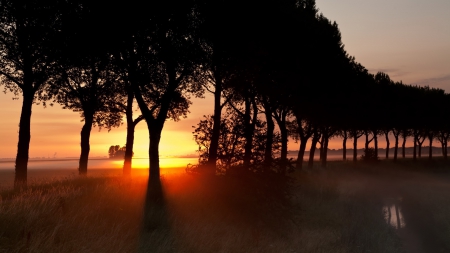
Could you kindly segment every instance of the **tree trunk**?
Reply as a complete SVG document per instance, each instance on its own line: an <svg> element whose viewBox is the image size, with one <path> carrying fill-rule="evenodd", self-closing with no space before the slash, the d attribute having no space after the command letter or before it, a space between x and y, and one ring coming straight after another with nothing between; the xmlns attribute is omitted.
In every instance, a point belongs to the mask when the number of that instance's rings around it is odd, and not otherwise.
<svg viewBox="0 0 450 253"><path fill-rule="evenodd" d="M92 128L94 112L88 112L84 111L84 120L85 122L82 128L81 133L81 153L79 163L79 175L85 176L87 175L88 157L89 159L90 145L89 143L91 130Z"/></svg>
<svg viewBox="0 0 450 253"><path fill-rule="evenodd" d="M168 81L168 85L165 92L159 101L160 103L160 107L159 111L155 117L145 101L137 82L131 82L134 94L142 114L146 121L149 133L149 178L148 182L149 188L159 184L160 180L159 153L159 144L163 127L166 120L175 91L179 85L179 81L176 77L176 72L173 64L167 64Z"/></svg>
<svg viewBox="0 0 450 253"><path fill-rule="evenodd" d="M445 140L443 140L441 144L442 150L442 154L445 160L446 158L447 160L446 148L446 144L447 144Z"/></svg>
<svg viewBox="0 0 450 253"><path fill-rule="evenodd" d="M251 105L249 100L247 97L245 100L245 112L244 117L245 131L244 135L245 139L244 151L243 164L245 168L249 168L250 166L251 159L252 153L251 155L252 149L253 135L250 112Z"/></svg>
<svg viewBox="0 0 450 253"><path fill-rule="evenodd" d="M124 159L123 174L125 176L129 176L131 175L132 161L134 142L134 138L135 126L134 122L128 123L128 120L127 123L127 128L126 147Z"/></svg>
<svg viewBox="0 0 450 253"><path fill-rule="evenodd" d="M348 136L347 138L347 133L348 132L344 131L343 142L343 161L346 161L347 160L346 157L347 150L346 145Z"/></svg>
<svg viewBox="0 0 450 253"><path fill-rule="evenodd" d="M432 158L432 153L433 149L432 151L433 136L429 136L428 139L429 137L429 160L433 159Z"/></svg>
<svg viewBox="0 0 450 253"><path fill-rule="evenodd" d="M126 176L130 176L131 172L132 164L132 158L134 142L134 137L135 125L133 121L133 101L134 97L133 93L129 90L128 94L126 110L127 131L126 142L126 147L124 159L123 171L123 175Z"/></svg>
<svg viewBox="0 0 450 253"><path fill-rule="evenodd" d="M288 146L288 132L286 128L286 125L284 120L282 120L279 124L281 136L281 145L280 164L280 170L282 171L286 169L286 165L288 150L287 152Z"/></svg>
<svg viewBox="0 0 450 253"><path fill-rule="evenodd" d="M394 161L397 161L398 153L398 145L399 139L398 141L399 137L397 133L397 136L394 132L395 141L394 152Z"/></svg>
<svg viewBox="0 0 450 253"><path fill-rule="evenodd" d="M373 132L374 134L373 138L374 142L375 157L378 159L378 141L376 132Z"/></svg>
<svg viewBox="0 0 450 253"><path fill-rule="evenodd" d="M418 149L418 157L421 158L422 143L419 142Z"/></svg>
<svg viewBox="0 0 450 253"><path fill-rule="evenodd" d="M406 146L405 148L407 136L405 136L407 135L403 136L402 149L402 158L405 158L406 152L405 154L406 150Z"/></svg>
<svg viewBox="0 0 450 253"><path fill-rule="evenodd" d="M353 162L356 162L357 160L357 143L358 137L356 131L355 132L353 138Z"/></svg>
<svg viewBox="0 0 450 253"><path fill-rule="evenodd" d="M313 136L310 150L310 154L309 158L308 167L311 168L313 167L314 159L314 155L316 148L317 143L320 137L317 136L317 134L313 134L315 135Z"/></svg>
<svg viewBox="0 0 450 253"><path fill-rule="evenodd" d="M445 142L444 153L444 159L447 160L447 150L448 142L446 138Z"/></svg>
<svg viewBox="0 0 450 253"><path fill-rule="evenodd" d="M297 159L296 165L297 169L302 169L304 153L305 151L308 138L301 138L300 141L300 145L298 154Z"/></svg>
<svg viewBox="0 0 450 253"><path fill-rule="evenodd" d="M416 132L414 132L413 141L414 142L413 145L413 159L414 161L417 160L417 139L418 137Z"/></svg>
<svg viewBox="0 0 450 253"><path fill-rule="evenodd" d="M288 146L288 132L286 126L286 116L285 112L281 111L280 112L279 114L275 113L273 114L276 121L279 127L281 135L281 144L280 165L280 170L285 170L285 163L282 161L287 161L287 156L288 150L287 152Z"/></svg>
<svg viewBox="0 0 450 253"><path fill-rule="evenodd" d="M159 153L159 145L161 137L162 127L160 128L148 124L149 134L149 141L150 139L149 148L149 180L150 182L154 182L154 184L157 184L160 180L160 174Z"/></svg>
<svg viewBox="0 0 450 253"><path fill-rule="evenodd" d="M221 114L222 108L221 104L222 84L222 79L216 76L215 79L216 82L214 96L214 108L213 123L213 127L210 146L209 150L208 159L208 165L211 170L215 171L216 169L217 157L217 153L219 144L220 132Z"/></svg>
<svg viewBox="0 0 450 253"><path fill-rule="evenodd" d="M17 188L21 188L26 187L27 183L27 167L29 156L29 148L31 136L30 131L31 118L32 110L32 106L34 98L34 92L23 90L23 98L22 109L20 118L19 129L18 146L16 159L14 187Z"/></svg>
<svg viewBox="0 0 450 253"><path fill-rule="evenodd" d="M325 139L324 137L323 144L323 156L321 161L321 165L324 169L327 165L327 155L329 139L328 134Z"/></svg>
<svg viewBox="0 0 450 253"><path fill-rule="evenodd" d="M369 137L368 137L369 135L368 131L365 131L365 150L368 150L370 141L369 142Z"/></svg>
<svg viewBox="0 0 450 253"><path fill-rule="evenodd" d="M325 134L322 134L321 140L319 142L320 145L319 150L320 154L319 152L319 161L321 162L323 158L324 154L324 150Z"/></svg>
<svg viewBox="0 0 450 253"><path fill-rule="evenodd" d="M388 137L389 133L390 132L385 132L386 144L386 156L385 156L387 160L389 157L389 150L390 146L389 135Z"/></svg>
<svg viewBox="0 0 450 253"><path fill-rule="evenodd" d="M270 109L270 105L268 103L264 103L265 107L265 113L267 125L267 133L265 151L264 158L264 162L268 170L272 165L272 155L273 137L274 127L275 129L274 123L272 117L272 113Z"/></svg>

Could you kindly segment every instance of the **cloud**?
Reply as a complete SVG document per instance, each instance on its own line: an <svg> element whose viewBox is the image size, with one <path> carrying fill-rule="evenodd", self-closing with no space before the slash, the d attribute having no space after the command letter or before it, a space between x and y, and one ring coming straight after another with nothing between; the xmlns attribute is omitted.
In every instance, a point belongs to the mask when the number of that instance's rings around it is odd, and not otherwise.
<svg viewBox="0 0 450 253"><path fill-rule="evenodd" d="M385 73L389 75L392 80L393 78L396 82L398 78L406 75L410 73L401 69L395 68L379 68L377 69L369 69L368 71L371 73L375 74L379 72L381 72Z"/></svg>
<svg viewBox="0 0 450 253"><path fill-rule="evenodd" d="M439 88L446 90L446 92L450 92L450 74L446 74L448 75L442 75L444 76L430 78L422 79L416 82L418 85L423 86L428 86L432 87Z"/></svg>

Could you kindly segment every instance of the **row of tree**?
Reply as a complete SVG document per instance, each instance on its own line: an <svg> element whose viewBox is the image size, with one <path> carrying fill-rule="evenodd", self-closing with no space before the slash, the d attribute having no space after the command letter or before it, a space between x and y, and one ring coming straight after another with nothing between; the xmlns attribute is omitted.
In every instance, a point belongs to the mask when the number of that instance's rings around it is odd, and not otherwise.
<svg viewBox="0 0 450 253"><path fill-rule="evenodd" d="M194 33L198 19L194 1L167 1L155 3L129 2L125 5L117 2L102 6L90 1L60 1L56 0L42 1L30 1L0 0L0 64L1 84L8 90L16 94L22 93L23 104L19 127L19 136L16 168L15 185L20 187L26 184L28 156L30 137L30 121L32 105L37 100L56 102L62 104L64 108L80 112L85 122L81 132L81 151L79 169L80 175L86 175L88 162L90 133L93 126L111 128L121 123L122 115L126 115L128 132L125 158L124 173L130 173L134 133L134 126L145 118L150 134L150 144L149 153L152 178L159 180L159 162L158 147L162 129L167 118L177 119L186 115L189 104L189 94L201 94L200 86L193 78L199 68L201 45ZM142 114L133 118L133 101L137 101Z"/></svg>
<svg viewBox="0 0 450 253"><path fill-rule="evenodd" d="M5 89L23 96L23 105L20 120L15 185L26 185L32 104L37 100L60 103L65 108L80 112L84 120L81 136L80 175L87 174L90 132L93 126L111 128L120 124L124 114L127 126L124 174L130 173L135 125L145 119L149 133L149 158L150 180L159 181L159 144L162 130L167 119L177 120L187 115L191 96L202 96L206 91L214 94L214 111L194 131L196 140L199 144L202 162L211 172L239 164L247 168L271 168L279 150L278 169L283 174L287 167L287 141L290 134L300 141L300 150L297 166L301 167L307 141L311 139L311 154L319 142L323 150L322 163L326 165L326 152L329 139L338 134L356 140L365 133L367 146L370 135L376 144L380 133L408 136L413 134L420 146L423 136L438 137L447 144L448 135L439 135L440 131L446 134L447 118L436 114L447 108L448 96L441 90L409 86L391 81L387 75L380 73L374 76L345 51L337 24L318 13L314 0L255 1L175 0L152 2L129 1L125 4L111 3L101 6L85 0L0 0L0 80ZM138 103L141 114L137 117L133 115L133 103Z"/></svg>
<svg viewBox="0 0 450 253"><path fill-rule="evenodd" d="M312 103L312 107L308 108L301 104L287 102L284 108L289 108L280 120L280 115L283 111L267 114L267 108L262 101L256 103L254 118L255 125L252 133L250 157L252 168L256 170L273 169L283 172L290 163L287 157L287 149L288 137L293 138L299 145L296 163L296 168L302 168L305 151L309 141L310 151L307 165L312 168L317 145L319 145L321 166L326 166L327 159L328 143L331 138L340 138L342 142L343 160L348 160L347 144L352 138L352 161L357 161L358 139L365 138L364 145L365 159L378 159L378 138L384 138L386 144L384 156L388 159L390 150L394 150L393 161L398 160L400 143L402 150L401 156L405 158L406 143L408 138L412 139L414 160L422 156L422 147L426 140L428 145L428 158L432 159L432 148L434 141L440 142L443 158L447 160L447 145L450 133L449 120L445 117L439 116L442 112L438 109L450 106L450 96L442 90L433 88L405 85L400 82L394 82L383 72L375 75L367 74L370 82L366 87L368 96L354 97L353 100L347 97L340 97L347 100L335 104L331 104L308 116L303 114L317 109L319 105ZM246 138L245 129L249 124L245 122L244 116L230 100L221 119L217 155L217 166L219 170L226 170L234 166L243 165L246 151L244 146L249 143ZM199 146L200 163L206 164L210 161L214 121L213 116L209 115L196 126L193 132L194 138ZM274 120L277 124L278 131L274 131ZM394 139L393 148L390 142ZM339 115L333 119L333 114Z"/></svg>
<svg viewBox="0 0 450 253"><path fill-rule="evenodd" d="M343 159L347 160L346 145L348 139L353 139L353 161L357 160L357 141L360 137L365 136L365 150L374 142L374 157L378 157L378 136L384 136L389 150L391 137L395 138L393 160L398 158L399 136L403 139L403 158L407 138L412 136L414 145L414 159L421 154L422 145L427 138L431 147L435 139L441 143L443 155L447 158L447 145L449 134L449 118L442 114L450 104L450 96L440 89L408 85L393 81L384 73L371 74L344 50L338 26L317 12L314 1L297 2L297 8L278 7L268 11L275 19L267 18L262 25L265 32L260 38L257 31L248 38L250 46L240 51L227 42L223 43L222 33L209 36L212 54L207 71L209 79L207 90L212 92L215 98L214 113L200 122L194 130L194 137L199 146L200 162L212 168L227 169L238 164L247 168L251 166L258 170L273 168L274 160L278 171L284 173L288 165L287 150L288 137L291 136L300 143L296 167L301 168L307 143L310 142L309 166L312 166L316 145L320 144L321 165L326 166L329 139L340 136L343 141ZM210 23L215 24L213 20L225 18L220 16L212 16ZM429 158L432 153L430 147Z"/></svg>

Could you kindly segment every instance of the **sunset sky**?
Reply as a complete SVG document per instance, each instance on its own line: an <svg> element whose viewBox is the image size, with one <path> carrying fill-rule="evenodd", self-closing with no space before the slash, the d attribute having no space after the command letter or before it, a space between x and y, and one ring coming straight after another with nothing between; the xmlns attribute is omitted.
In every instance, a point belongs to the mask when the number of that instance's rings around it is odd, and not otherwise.
<svg viewBox="0 0 450 253"><path fill-rule="evenodd" d="M398 81L402 80L405 84L427 85L444 89L450 93L450 1L446 0L397 0L393 1L385 0L372 1L350 0L316 0L317 6L324 15L338 23L347 52L372 72L383 71L390 75L393 80ZM34 105L31 123L30 157L54 157L78 157L80 152L80 134L82 123L79 113L61 109L58 105L44 109L41 105ZM207 99L195 99L187 118L178 122L168 121L164 127L160 148L160 156L181 156L195 153L197 147L192 137L192 127L198 123L202 116L213 112L211 96L207 95ZM17 149L18 126L21 108L21 99L12 101L13 95L0 93L0 136L2 143L0 147L0 158L15 157ZM93 129L91 136L91 157L106 156L110 145L125 145L126 127L122 126L109 132L103 128L99 133L98 128ZM147 157L148 147L148 134L145 122L141 122L136 129L135 157ZM330 143L330 148L341 148L341 141L335 140ZM298 144L290 142L289 149L297 149Z"/></svg>

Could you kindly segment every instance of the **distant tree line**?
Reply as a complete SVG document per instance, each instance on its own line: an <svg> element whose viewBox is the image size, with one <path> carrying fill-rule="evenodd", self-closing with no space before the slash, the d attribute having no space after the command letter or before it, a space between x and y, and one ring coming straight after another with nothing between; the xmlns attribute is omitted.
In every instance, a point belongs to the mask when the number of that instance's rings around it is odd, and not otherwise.
<svg viewBox="0 0 450 253"><path fill-rule="evenodd" d="M126 146L119 147L121 146L119 145L113 145L109 147L108 154L110 159L121 159L123 160L125 156L126 150ZM133 152L132 157L134 154Z"/></svg>
<svg viewBox="0 0 450 253"><path fill-rule="evenodd" d="M79 174L87 175L90 133L93 126L110 129L121 124L124 115L127 127L124 174L130 173L135 125L145 120L149 133L149 167L151 180L159 181L159 142L166 119L178 120L188 114L192 96L201 97L206 92L212 93L214 97L211 113L194 128L194 138L199 146L200 161L208 171L225 170L238 165L246 169L263 170L275 168L279 173L285 173L290 164L287 158L287 144L290 135L300 144L296 167L301 168L306 145L310 142L309 167L313 164L313 157L318 143L322 166L326 166L329 140L337 135L343 137L344 159L347 159L346 141L353 138L353 160L356 161L357 140L364 136L366 150L373 141L377 157L378 137L385 137L389 148L389 136L394 135L394 161L398 158L399 139L402 139L403 157L406 138L414 139L414 159L420 155L423 142L428 139L430 148L435 140L441 143L445 159L449 134L449 119L444 114L450 102L449 95L439 89L407 85L393 81L384 73L372 74L345 51L338 25L319 13L314 0L255 1L177 0L149 2L129 1L125 4L112 2L102 6L87 0L29 0L0 0L0 80L5 89L23 97L23 105L20 119L15 186L26 185L32 103L60 103L65 108L80 112L84 122L81 133L81 148ZM133 103L140 107L140 115L133 115Z"/></svg>

